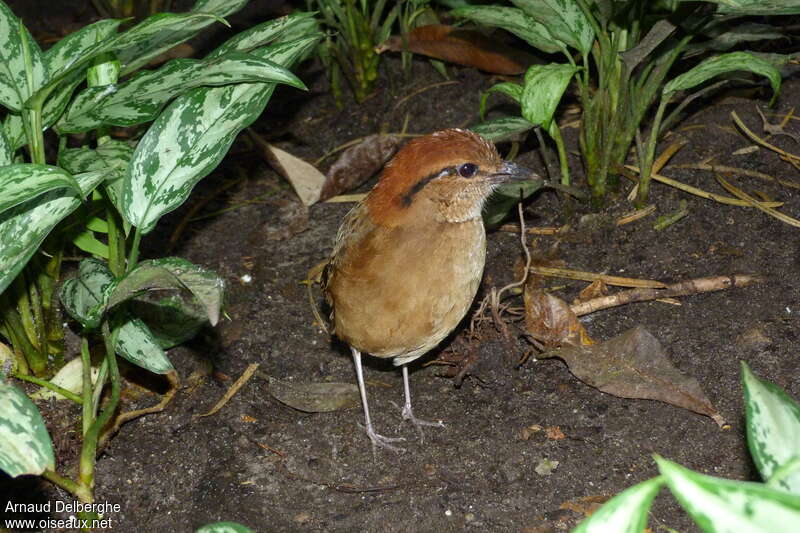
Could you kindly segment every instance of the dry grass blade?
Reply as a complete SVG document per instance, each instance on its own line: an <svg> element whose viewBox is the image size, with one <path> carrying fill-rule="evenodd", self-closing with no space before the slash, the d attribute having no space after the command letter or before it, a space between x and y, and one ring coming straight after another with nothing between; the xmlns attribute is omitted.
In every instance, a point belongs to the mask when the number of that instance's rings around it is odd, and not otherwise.
<svg viewBox="0 0 800 533"><path fill-rule="evenodd" d="M732 194L749 203L749 204L783 222L796 227L800 227L800 220L779 212L767 206L767 202L761 202L755 199L740 189L726 181L721 175L717 174L716 176L721 185Z"/></svg>
<svg viewBox="0 0 800 533"><path fill-rule="evenodd" d="M699 163L681 164L670 165L670 168L683 169L702 170L716 172L722 172L751 177L773 182L792 188L800 189L800 183L779 178L760 172L731 166L710 164L704 161Z"/></svg>
<svg viewBox="0 0 800 533"><path fill-rule="evenodd" d="M542 235L556 235L567 232L572 227L569 225L565 225L560 227L541 227L525 228L525 234ZM520 233L520 226L515 224L505 224L496 229L499 231L514 233Z"/></svg>
<svg viewBox="0 0 800 533"><path fill-rule="evenodd" d="M366 193L356 193L352 194L344 194L335 196L324 201L327 203L349 203L360 202L366 197Z"/></svg>
<svg viewBox="0 0 800 533"><path fill-rule="evenodd" d="M658 173L662 169L675 153L681 149L688 142L684 140L680 140L673 143L666 148L662 152L653 163L651 170L652 174Z"/></svg>
<svg viewBox="0 0 800 533"><path fill-rule="evenodd" d="M227 403L238 391L252 376L254 372L258 369L259 364L253 363L247 367L243 373L216 404L207 413L196 415L196 418L206 417L214 414L227 404Z"/></svg>
<svg viewBox="0 0 800 533"><path fill-rule="evenodd" d="M601 281L608 285L629 287L650 288L665 288L667 285L659 281L621 277L556 267L531 266L529 271L545 276L579 280L592 282L597 281Z"/></svg>
<svg viewBox="0 0 800 533"><path fill-rule="evenodd" d="M616 221L616 226L621 226L635 221L645 217L653 213L656 209L655 205L652 204L644 208L640 209L633 212L623 216Z"/></svg>
<svg viewBox="0 0 800 533"><path fill-rule="evenodd" d="M731 111L731 116L736 125L752 140L758 144L775 152L786 158L795 160L796 161L800 161L800 156L795 155L785 151L767 142L758 136L745 125L738 116L735 111Z"/></svg>
<svg viewBox="0 0 800 533"><path fill-rule="evenodd" d="M673 179L658 174L652 173L651 179L659 182L679 189L691 194L704 198L716 201L724 204L731 205L752 207L752 204L743 200L713 193L685 184ZM762 202L762 205L770 207L779 207L783 205L783 202ZM638 173L640 168L626 164L625 168Z"/></svg>
<svg viewBox="0 0 800 533"><path fill-rule="evenodd" d="M400 99L395 105L393 110L397 110L399 107L412 98L429 90L436 88L461 83L456 80L448 80L446 81L439 82L419 88L413 91L409 94Z"/></svg>

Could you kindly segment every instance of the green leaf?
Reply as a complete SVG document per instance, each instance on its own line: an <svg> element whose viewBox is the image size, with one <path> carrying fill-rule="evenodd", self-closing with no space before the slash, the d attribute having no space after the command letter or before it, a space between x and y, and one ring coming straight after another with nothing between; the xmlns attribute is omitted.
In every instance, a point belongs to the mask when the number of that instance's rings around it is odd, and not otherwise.
<svg viewBox="0 0 800 533"><path fill-rule="evenodd" d="M800 406L781 388L767 381L760 380L750 370L747 364L742 360L742 377L746 410L747 440L752 457L763 479L770 485L784 489L800 496L800 469L780 479L770 482L779 469L794 459L800 458Z"/></svg>
<svg viewBox="0 0 800 533"><path fill-rule="evenodd" d="M116 33L121 21L114 19L104 19L84 27L70 34L59 41L44 53L44 58L51 76L55 76L67 69L79 59L85 52L89 51L99 43L109 38Z"/></svg>
<svg viewBox="0 0 800 533"><path fill-rule="evenodd" d="M45 165L23 163L21 164L11 164L0 167L0 213L52 190L65 188L71 189L80 195L81 190L78 184L72 176L61 168Z"/></svg>
<svg viewBox="0 0 800 533"><path fill-rule="evenodd" d="M0 469L12 477L28 474L40 476L45 470L55 470L55 460L50 438L38 409L25 393L11 384L0 380Z"/></svg>
<svg viewBox="0 0 800 533"><path fill-rule="evenodd" d="M499 27L516 35L527 42L532 46L547 53L554 53L566 50L566 45L554 37L546 27L524 13L521 9L509 7L495 6L472 6L457 9L451 12L453 16L467 18L482 25Z"/></svg>
<svg viewBox="0 0 800 533"><path fill-rule="evenodd" d="M59 164L74 174L79 172L98 171L104 171L106 180L105 187L110 199L116 208L121 212L120 198L122 193L123 179L133 153L134 149L129 143L110 139L95 150L85 147L63 150L60 154Z"/></svg>
<svg viewBox="0 0 800 533"><path fill-rule="evenodd" d="M169 100L194 88L204 86L220 86L245 82L269 82L284 83L300 88L305 88L302 82L285 68L270 61L239 52L233 52L214 60L174 59L157 70L145 72L123 84L90 87L81 92L74 100L63 122L59 124L59 132L78 133L94 129L102 125L130 126L154 120L161 109Z"/></svg>
<svg viewBox="0 0 800 533"><path fill-rule="evenodd" d="M179 97L164 110L138 144L123 184L122 213L126 220L146 233L151 231L161 217L183 203L196 183L214 169L225 154L240 130L248 126L261 114L275 87L275 83L244 83L216 88L197 88ZM254 50L252 54L287 67L317 41L315 36L299 42L295 41Z"/></svg>
<svg viewBox="0 0 800 533"><path fill-rule="evenodd" d="M512 3L522 10L528 15L547 28L548 32L555 38L578 50L585 56L589 54L594 40L594 30L576 0L512 0Z"/></svg>
<svg viewBox="0 0 800 533"><path fill-rule="evenodd" d="M781 490L771 488L761 483L735 481L699 474L656 455L655 460L672 493L704 532L773 533L792 530L790 524L800 524L800 497Z"/></svg>
<svg viewBox="0 0 800 533"><path fill-rule="evenodd" d="M132 314L142 319L148 326L153 336L162 348L167 349L180 344L194 337L208 321L204 308L191 298L185 298L179 293L157 299L147 295L141 296L128 302L128 307Z"/></svg>
<svg viewBox="0 0 800 533"><path fill-rule="evenodd" d="M766 24L754 23L743 23L732 27L728 30L715 35L710 39L704 42L688 46L683 57L690 57L704 52L709 50L720 51L725 51L740 43L772 39L779 39L785 36L780 30L780 27Z"/></svg>
<svg viewBox="0 0 800 533"><path fill-rule="evenodd" d="M571 65L551 63L547 65L533 65L526 71L521 102L522 116L534 125L541 125L543 129L548 130L556 109L573 75L577 69Z"/></svg>
<svg viewBox="0 0 800 533"><path fill-rule="evenodd" d="M690 89L722 73L746 70L768 77L773 90L773 103L779 94L781 83L780 71L770 63L747 52L733 52L709 58L690 70L669 81L663 88L663 94L668 95L681 90Z"/></svg>
<svg viewBox="0 0 800 533"><path fill-rule="evenodd" d="M510 183L502 185L495 190L494 194L490 197L484 212L483 216L485 224L490 228L499 224L508 214L513 207L522 199L529 197L540 189L543 185L543 181L539 180L532 180L518 183Z"/></svg>
<svg viewBox="0 0 800 533"><path fill-rule="evenodd" d="M522 117L501 117L477 125L470 128L473 131L487 139L497 142L501 141L525 132L536 126Z"/></svg>
<svg viewBox="0 0 800 533"><path fill-rule="evenodd" d="M16 112L20 112L25 102L48 78L47 68L44 61L39 46L33 39L25 26L4 3L0 1L0 104Z"/></svg>
<svg viewBox="0 0 800 533"><path fill-rule="evenodd" d="M5 129L2 127L0 127L0 167L12 164L13 160L14 150L11 145L5 133Z"/></svg>
<svg viewBox="0 0 800 533"><path fill-rule="evenodd" d="M211 13L219 17L225 17L242 9L250 0L198 0L191 9L192 12Z"/></svg>
<svg viewBox="0 0 800 533"><path fill-rule="evenodd" d="M110 258L109 251L109 247L104 243L98 240L95 236L94 232L87 229L80 232L77 236L72 239L74 245L81 250L90 254L106 259Z"/></svg>
<svg viewBox="0 0 800 533"><path fill-rule="evenodd" d="M499 92L508 96L518 104L520 103L522 97L523 87L519 84L511 82L504 82L495 85L490 88L481 95L481 98L479 110L481 118L483 118L485 114L485 108L488 97L491 93Z"/></svg>
<svg viewBox="0 0 800 533"><path fill-rule="evenodd" d="M81 198L89 194L104 178L104 171L79 174L73 176L81 188L81 196L70 190L49 192L0 214L0 233L3 237L0 241L0 293L2 293L25 265L55 225L77 208L81 203Z"/></svg>
<svg viewBox="0 0 800 533"><path fill-rule="evenodd" d="M240 524L232 522L218 522L214 523L208 524L197 529L195 533L253 533L252 530Z"/></svg>
<svg viewBox="0 0 800 533"><path fill-rule="evenodd" d="M146 324L136 317L126 321L119 329L117 344L115 350L119 355L134 364L145 369L157 374L165 374L175 369L167 356Z"/></svg>
<svg viewBox="0 0 800 533"><path fill-rule="evenodd" d="M88 258L81 261L77 276L68 280L61 286L60 299L68 314L85 328L90 330L98 328L106 311L108 301L117 284L111 272L104 261L94 258Z"/></svg>
<svg viewBox="0 0 800 533"><path fill-rule="evenodd" d="M800 0L706 0L719 4L718 13L736 15L792 15L800 13Z"/></svg>
<svg viewBox="0 0 800 533"><path fill-rule="evenodd" d="M297 12L259 24L245 31L239 33L221 45L205 57L206 60L217 58L231 52L248 52L255 48L263 46L287 33L290 29L308 20L313 20L314 13L308 12Z"/></svg>
<svg viewBox="0 0 800 533"><path fill-rule="evenodd" d="M640 533L645 529L650 508L655 497L664 484L663 478L659 476L640 483L623 491L607 502L579 525L572 533Z"/></svg>
<svg viewBox="0 0 800 533"><path fill-rule="evenodd" d="M219 319L224 291L224 281L212 271L203 268L181 258L173 257L143 261L122 279L115 288L108 301L108 309L148 291L170 289L187 290L204 309L210 323L215 326Z"/></svg>

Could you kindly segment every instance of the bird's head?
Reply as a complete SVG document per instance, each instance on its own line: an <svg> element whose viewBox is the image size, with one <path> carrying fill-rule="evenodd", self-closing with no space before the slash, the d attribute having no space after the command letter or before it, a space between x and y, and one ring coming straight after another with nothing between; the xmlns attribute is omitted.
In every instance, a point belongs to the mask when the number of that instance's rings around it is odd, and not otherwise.
<svg viewBox="0 0 800 533"><path fill-rule="evenodd" d="M521 181L534 176L532 172L513 163L502 160L493 144L472 131L457 129L448 129L415 139L403 147L387 165L378 183L368 195L366 202L370 216L375 223L391 226L408 221L424 221L462 222L480 217L484 202L498 185L515 180Z"/></svg>

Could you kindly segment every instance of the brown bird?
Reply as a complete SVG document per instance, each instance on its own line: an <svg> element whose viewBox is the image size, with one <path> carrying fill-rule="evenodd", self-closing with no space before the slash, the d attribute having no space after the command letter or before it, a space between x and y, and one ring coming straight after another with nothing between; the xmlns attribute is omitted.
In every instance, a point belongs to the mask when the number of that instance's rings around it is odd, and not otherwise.
<svg viewBox="0 0 800 533"><path fill-rule="evenodd" d="M478 289L485 263L486 239L481 213L485 201L499 184L535 177L531 172L501 158L492 144L473 132L449 128L409 142L387 165L379 181L367 196L347 214L338 232L332 256L323 275L323 290L331 307L334 333L351 347L364 412L366 432L373 444L399 451L391 442L404 439L384 437L375 432L370 417L361 363L362 351L380 358L392 358L394 365L402 367L405 396L402 416L413 423L421 433L420 425L444 425L417 419L412 412L407 365L433 348L451 332L466 314Z"/></svg>

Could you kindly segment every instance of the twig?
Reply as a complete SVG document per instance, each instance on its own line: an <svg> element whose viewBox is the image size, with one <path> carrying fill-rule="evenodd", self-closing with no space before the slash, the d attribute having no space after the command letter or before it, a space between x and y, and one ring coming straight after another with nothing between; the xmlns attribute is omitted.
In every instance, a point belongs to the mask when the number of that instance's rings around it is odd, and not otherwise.
<svg viewBox="0 0 800 533"><path fill-rule="evenodd" d="M226 405L226 404L250 378L258 368L260 364L252 363L247 367L243 373L216 404L207 413L196 415L195 418L206 417L214 414Z"/></svg>
<svg viewBox="0 0 800 533"><path fill-rule="evenodd" d="M779 220L795 227L800 227L800 220L784 214L768 207L766 202L761 202L756 200L742 190L734 186L721 177L718 173L716 176L721 185L732 194L747 202L754 207L761 210Z"/></svg>
<svg viewBox="0 0 800 533"><path fill-rule="evenodd" d="M531 266L529 271L546 276L580 280L589 282L600 281L608 285L629 287L646 288L667 288L666 284L659 281L613 276L602 274L563 268L553 267Z"/></svg>
<svg viewBox="0 0 800 533"><path fill-rule="evenodd" d="M616 226L621 226L635 221L645 217L651 214L656 210L656 206L652 204L644 208L639 209L621 217L616 221Z"/></svg>
<svg viewBox="0 0 800 533"><path fill-rule="evenodd" d="M345 203L358 202L362 200L366 197L366 193L355 193L353 194L343 194L335 196L329 198L324 201L326 203Z"/></svg>
<svg viewBox="0 0 800 533"><path fill-rule="evenodd" d="M572 310L579 317L596 311L635 302L647 301L657 299L690 295L721 290L734 287L743 287L765 281L761 276L741 275L733 275L729 276L718 276L692 279L669 285L662 289L640 288L619 292L615 294L596 298L570 306Z"/></svg>
<svg viewBox="0 0 800 533"><path fill-rule="evenodd" d="M431 89L437 88L443 86L451 85L461 83L456 80L449 80L435 83L427 86L422 87L412 92L399 100L398 103L394 106L393 111L395 111L403 104L410 99Z"/></svg>
<svg viewBox="0 0 800 533"><path fill-rule="evenodd" d="M526 228L524 233L531 235L555 235L566 232L572 227L569 225L565 225L560 227L540 227ZM513 233L519 233L521 229L519 225L511 224L505 224L496 229L499 231Z"/></svg>
<svg viewBox="0 0 800 533"><path fill-rule="evenodd" d="M795 155L785 151L767 142L758 136L749 129L747 127L738 116L735 111L731 111L731 116L736 125L752 140L758 144L775 152L786 158L800 161L800 156Z"/></svg>
<svg viewBox="0 0 800 533"><path fill-rule="evenodd" d="M169 389L164 395L161 401L157 404L151 407L125 412L117 416L112 427L103 433L98 442L98 450L103 449L111 437L116 434L122 425L127 422L145 415L163 411L168 404L172 401L179 388L180 382L177 372L173 370L164 374L170 385Z"/></svg>

